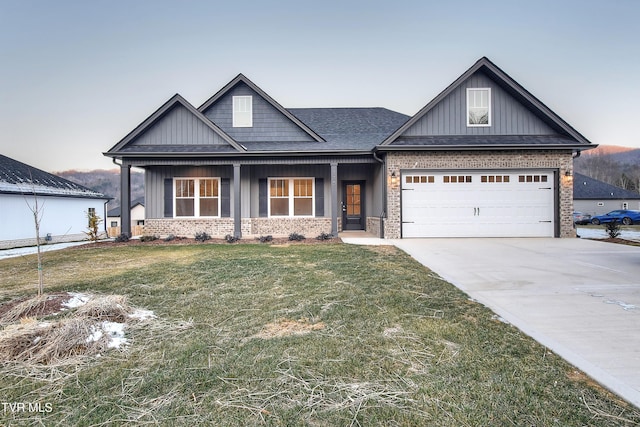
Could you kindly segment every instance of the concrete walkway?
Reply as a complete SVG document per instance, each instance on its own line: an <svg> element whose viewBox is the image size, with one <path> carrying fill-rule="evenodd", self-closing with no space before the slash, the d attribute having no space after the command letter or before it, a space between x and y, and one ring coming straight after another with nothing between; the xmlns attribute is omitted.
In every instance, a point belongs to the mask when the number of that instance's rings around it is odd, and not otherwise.
<svg viewBox="0 0 640 427"><path fill-rule="evenodd" d="M408 239L388 241L377 239L342 239L348 243L371 244L392 243L493 311L504 319L559 355L610 390L640 408L640 248L581 239L515 239Z"/></svg>

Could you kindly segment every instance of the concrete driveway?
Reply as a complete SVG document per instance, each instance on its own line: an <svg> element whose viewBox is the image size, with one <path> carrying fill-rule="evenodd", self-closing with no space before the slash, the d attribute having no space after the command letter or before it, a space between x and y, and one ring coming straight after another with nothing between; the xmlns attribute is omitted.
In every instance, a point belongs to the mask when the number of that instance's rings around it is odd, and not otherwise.
<svg viewBox="0 0 640 427"><path fill-rule="evenodd" d="M581 239L515 239L415 239L393 240L394 244L476 300L491 308L494 312L562 357L610 390L640 408L640 248ZM373 243L373 239L363 239Z"/></svg>

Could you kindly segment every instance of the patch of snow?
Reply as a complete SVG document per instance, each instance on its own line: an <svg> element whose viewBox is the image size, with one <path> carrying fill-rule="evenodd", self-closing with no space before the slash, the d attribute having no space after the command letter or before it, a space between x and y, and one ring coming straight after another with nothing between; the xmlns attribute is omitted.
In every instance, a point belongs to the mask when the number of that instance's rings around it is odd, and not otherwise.
<svg viewBox="0 0 640 427"><path fill-rule="evenodd" d="M104 321L99 325L101 326L91 328L91 334L87 337L86 342L89 343L98 341L105 336L108 338L107 345L108 348L119 348L123 345L127 344L127 340L124 335L125 324L116 322Z"/></svg>
<svg viewBox="0 0 640 427"><path fill-rule="evenodd" d="M125 324L121 323L105 321L102 324L102 328L109 338L108 348L120 348L121 345L124 345L128 342L124 335L124 330Z"/></svg>
<svg viewBox="0 0 640 427"><path fill-rule="evenodd" d="M69 292L68 294L71 296L70 300L62 303L61 305L68 308L76 308L81 306L87 303L91 297L88 295L80 293L73 293Z"/></svg>
<svg viewBox="0 0 640 427"><path fill-rule="evenodd" d="M500 316L496 314L495 313L492 317L492 320L496 320L506 324L510 324L507 320Z"/></svg>
<svg viewBox="0 0 640 427"><path fill-rule="evenodd" d="M606 300L605 303L609 304L613 304L621 306L625 311L634 310L638 307L634 305L626 303L622 301L614 300Z"/></svg>
<svg viewBox="0 0 640 427"><path fill-rule="evenodd" d="M87 343L96 342L100 340L103 336L103 332L101 328L96 328L92 326L91 329L92 332L90 333L89 337L87 337L86 341Z"/></svg>
<svg viewBox="0 0 640 427"><path fill-rule="evenodd" d="M605 239L609 237L604 227L598 228L591 228L577 227L576 231L578 236L581 238L598 239ZM623 239L639 241L640 239L640 231L636 230L630 230L622 229L619 237Z"/></svg>
<svg viewBox="0 0 640 427"><path fill-rule="evenodd" d="M153 319L157 317L154 313L153 311L149 310L140 309L136 309L133 313L129 314L128 317L139 320L144 320Z"/></svg>

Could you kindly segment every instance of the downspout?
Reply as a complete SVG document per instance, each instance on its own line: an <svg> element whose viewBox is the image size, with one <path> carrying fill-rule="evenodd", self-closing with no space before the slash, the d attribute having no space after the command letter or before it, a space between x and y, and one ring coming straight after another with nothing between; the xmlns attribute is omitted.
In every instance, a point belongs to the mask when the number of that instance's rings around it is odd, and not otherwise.
<svg viewBox="0 0 640 427"><path fill-rule="evenodd" d="M380 214L380 230L379 234L381 239L384 239L384 223L386 219L387 192L386 165L386 155L384 159L380 159L378 156L376 151L373 151L373 158L382 165L383 169L383 182L381 187L382 191L382 210Z"/></svg>
<svg viewBox="0 0 640 427"><path fill-rule="evenodd" d="M103 215L104 220L103 222L104 228L104 232L106 236L106 238L109 238L108 232L107 221L108 210L107 206L111 199L107 199L104 203L104 208Z"/></svg>

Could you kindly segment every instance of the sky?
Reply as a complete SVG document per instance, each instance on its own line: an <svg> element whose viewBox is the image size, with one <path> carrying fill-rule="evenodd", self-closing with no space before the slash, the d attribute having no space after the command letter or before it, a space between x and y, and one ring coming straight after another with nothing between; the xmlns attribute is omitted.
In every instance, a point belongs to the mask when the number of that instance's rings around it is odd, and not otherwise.
<svg viewBox="0 0 640 427"><path fill-rule="evenodd" d="M634 128L640 116L635 110L640 101L640 32L637 21L640 14L640 0L496 0L475 1L457 0L322 0L237 1L95 0L0 0L0 153L48 172L116 168L110 159L102 155L177 92L197 108L241 72L286 108L323 107L384 107L412 116L484 55L534 95L593 143L640 148L640 137Z"/></svg>

